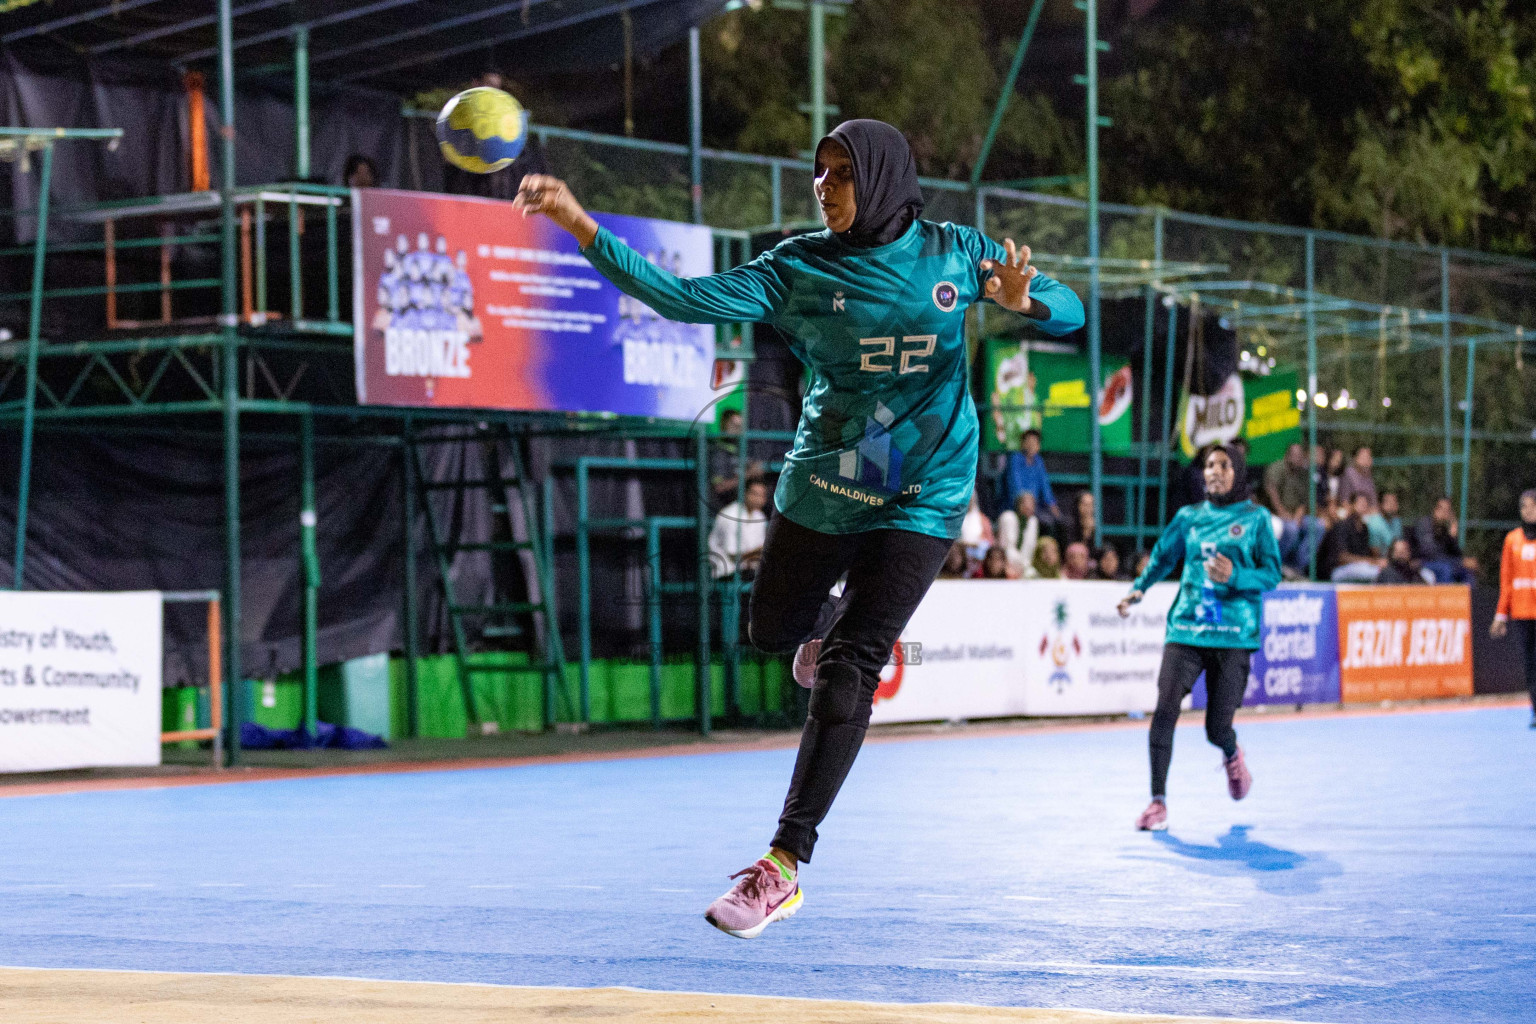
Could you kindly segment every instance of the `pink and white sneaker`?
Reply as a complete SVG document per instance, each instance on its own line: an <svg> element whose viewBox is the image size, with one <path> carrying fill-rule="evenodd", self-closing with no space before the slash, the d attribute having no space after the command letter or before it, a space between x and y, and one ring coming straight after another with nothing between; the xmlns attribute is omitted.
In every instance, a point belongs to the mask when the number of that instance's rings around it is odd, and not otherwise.
<svg viewBox="0 0 1536 1024"><path fill-rule="evenodd" d="M793 677L800 686L808 689L815 687L817 666L823 641L818 638L801 644L796 653L792 668Z"/></svg>
<svg viewBox="0 0 1536 1024"><path fill-rule="evenodd" d="M1165 803L1160 800L1153 800L1137 819L1136 829L1140 831L1165 831L1168 827L1168 817Z"/></svg>
<svg viewBox="0 0 1536 1024"><path fill-rule="evenodd" d="M706 920L718 929L738 938L749 939L757 937L769 924L792 916L801 907L803 896L796 877L787 876L775 860L765 855L748 868L731 876L739 881L726 893L712 903L705 913Z"/></svg>
<svg viewBox="0 0 1536 1024"><path fill-rule="evenodd" d="M1250 792L1252 784L1252 776L1246 767L1242 750L1239 748L1232 757L1224 761L1224 765L1227 776L1229 793L1233 800L1241 800Z"/></svg>

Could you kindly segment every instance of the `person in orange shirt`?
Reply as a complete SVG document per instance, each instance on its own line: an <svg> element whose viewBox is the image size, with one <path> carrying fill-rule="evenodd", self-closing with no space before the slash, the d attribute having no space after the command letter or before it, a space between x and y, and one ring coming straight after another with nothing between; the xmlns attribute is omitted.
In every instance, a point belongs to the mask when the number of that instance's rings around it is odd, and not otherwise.
<svg viewBox="0 0 1536 1024"><path fill-rule="evenodd" d="M1531 696L1533 711L1531 728L1536 729L1536 489L1529 489L1521 494L1519 507L1522 524L1506 535L1501 559L1500 594L1495 616L1489 632L1495 638L1505 637L1512 619L1515 627L1515 638L1523 658L1527 685Z"/></svg>

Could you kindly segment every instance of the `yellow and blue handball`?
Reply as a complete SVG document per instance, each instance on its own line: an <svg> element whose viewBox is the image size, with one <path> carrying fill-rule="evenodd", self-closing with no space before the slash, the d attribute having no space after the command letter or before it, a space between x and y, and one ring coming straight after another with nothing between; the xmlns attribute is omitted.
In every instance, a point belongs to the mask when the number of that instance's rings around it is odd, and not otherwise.
<svg viewBox="0 0 1536 1024"><path fill-rule="evenodd" d="M436 133L443 156L451 164L466 171L483 174L495 172L509 166L523 149L527 138L527 114L516 99L505 91L490 87L474 87L455 95L443 107L436 120Z"/></svg>

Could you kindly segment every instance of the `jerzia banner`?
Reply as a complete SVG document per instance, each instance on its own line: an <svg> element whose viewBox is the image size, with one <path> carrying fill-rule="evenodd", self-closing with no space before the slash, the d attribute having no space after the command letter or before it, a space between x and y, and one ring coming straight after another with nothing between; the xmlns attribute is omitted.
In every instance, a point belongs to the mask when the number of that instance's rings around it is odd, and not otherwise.
<svg viewBox="0 0 1536 1024"><path fill-rule="evenodd" d="M714 327L673 323L622 293L592 268L571 236L541 217L523 217L509 202L404 191L366 189L353 191L355 359L359 404L581 412L694 419L713 397ZM661 268L686 278L713 272L713 240L708 227L600 213L595 219Z"/></svg>

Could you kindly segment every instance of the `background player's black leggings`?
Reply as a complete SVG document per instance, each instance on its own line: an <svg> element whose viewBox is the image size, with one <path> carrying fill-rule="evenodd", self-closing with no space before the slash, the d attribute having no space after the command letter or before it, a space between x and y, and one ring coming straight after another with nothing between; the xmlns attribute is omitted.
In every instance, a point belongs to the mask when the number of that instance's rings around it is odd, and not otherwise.
<svg viewBox="0 0 1536 1024"><path fill-rule="evenodd" d="M807 639L824 639L794 772L773 845L809 862L817 837L816 827L823 820L855 760L867 730L880 673L902 631L941 568L952 541L903 530L888 529L836 536L808 529L779 514L768 525L761 566L751 594L749 632L754 645L768 652L790 652ZM846 571L847 583L841 599L830 598L829 590Z"/></svg>
<svg viewBox="0 0 1536 1024"><path fill-rule="evenodd" d="M1526 682L1532 703L1533 715L1536 715L1536 619L1512 619L1509 623L1509 632L1522 654Z"/></svg>
<svg viewBox="0 0 1536 1024"><path fill-rule="evenodd" d="M1201 647L1177 643L1166 643L1158 680L1159 697L1150 730L1151 790L1154 797L1165 797L1168 771L1171 761L1175 728L1179 718L1181 701L1189 694L1201 672L1205 671L1207 687L1206 732L1209 742L1221 749L1228 759L1237 751L1237 738L1232 722L1246 690L1251 651L1244 649Z"/></svg>

